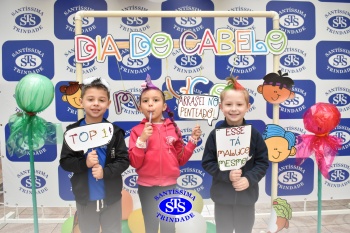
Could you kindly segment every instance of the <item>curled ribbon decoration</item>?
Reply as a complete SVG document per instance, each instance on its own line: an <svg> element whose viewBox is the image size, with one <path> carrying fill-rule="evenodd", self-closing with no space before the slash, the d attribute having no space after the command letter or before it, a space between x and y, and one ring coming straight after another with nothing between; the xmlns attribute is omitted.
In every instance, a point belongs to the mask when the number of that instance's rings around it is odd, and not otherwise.
<svg viewBox="0 0 350 233"><path fill-rule="evenodd" d="M121 90L119 91L118 91L113 94L115 105L116 112L119 116L122 112L122 104L125 104L130 102L131 101L132 101L134 105L138 110L138 106L137 101L134 95L128 91L125 91Z"/></svg>

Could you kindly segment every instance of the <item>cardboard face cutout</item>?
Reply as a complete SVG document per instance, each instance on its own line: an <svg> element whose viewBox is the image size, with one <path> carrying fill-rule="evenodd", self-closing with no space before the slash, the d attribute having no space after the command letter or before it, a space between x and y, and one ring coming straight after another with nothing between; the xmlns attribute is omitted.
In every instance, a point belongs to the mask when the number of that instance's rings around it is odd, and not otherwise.
<svg viewBox="0 0 350 233"><path fill-rule="evenodd" d="M295 94L292 90L292 86L294 85L294 81L290 78L289 78L287 73L284 74L283 75L279 69L278 73L270 73L265 76L263 85L259 85L257 89L258 93L262 94L265 100L270 103L273 104L279 104L283 102L288 99L293 99L295 95Z"/></svg>
<svg viewBox="0 0 350 233"><path fill-rule="evenodd" d="M296 153L296 148L294 147L296 143L296 139L295 134L289 131L285 131L281 126L273 124L268 124L262 136L268 148L268 157L269 161L277 163L285 160L290 156L294 156Z"/></svg>

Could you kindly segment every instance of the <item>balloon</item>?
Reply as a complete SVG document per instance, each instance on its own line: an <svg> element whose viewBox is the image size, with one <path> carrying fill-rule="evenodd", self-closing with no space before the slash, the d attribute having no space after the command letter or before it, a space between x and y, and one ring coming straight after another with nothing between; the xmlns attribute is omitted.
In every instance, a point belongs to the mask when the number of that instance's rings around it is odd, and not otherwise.
<svg viewBox="0 0 350 233"><path fill-rule="evenodd" d="M133 210L133 201L132 197L129 192L124 189L122 191L122 220L124 220L128 219L129 216Z"/></svg>
<svg viewBox="0 0 350 233"><path fill-rule="evenodd" d="M61 233L71 233L73 229L74 216L69 217L67 220L66 219L62 225L61 229Z"/></svg>
<svg viewBox="0 0 350 233"><path fill-rule="evenodd" d="M16 101L18 105L22 110L26 112L35 113L40 112L47 108L51 103L54 97L54 87L50 79L42 75L38 74L31 73L23 77L16 86L15 93Z"/></svg>
<svg viewBox="0 0 350 233"><path fill-rule="evenodd" d="M216 225L212 223L207 221L206 223L207 225L207 229L206 233L216 233Z"/></svg>
<svg viewBox="0 0 350 233"><path fill-rule="evenodd" d="M206 233L207 231L207 224L203 216L197 212L193 211L192 212L194 215L195 216L187 221L182 222L178 222L175 224L176 232L177 233Z"/></svg>
<svg viewBox="0 0 350 233"><path fill-rule="evenodd" d="M339 124L341 115L338 109L335 105L328 103L316 103L316 104L312 106L308 109L306 111L303 115L303 120L306 131L307 130L317 135L320 135L327 134L331 131Z"/></svg>
<svg viewBox="0 0 350 233"><path fill-rule="evenodd" d="M339 148L341 148L342 143L342 139L335 136L328 134L340 123L340 113L336 106L332 104L328 103L317 103L308 109L303 115L303 120L305 128L316 135L305 134L297 137L298 141L296 157L296 163L299 167L306 159L312 155L315 155L315 157L319 170L326 179L329 175L329 169L333 162Z"/></svg>
<svg viewBox="0 0 350 233"><path fill-rule="evenodd" d="M128 220L128 224L129 228L132 233L145 233L144 218L143 219L142 209L141 208L134 210L129 216Z"/></svg>
<svg viewBox="0 0 350 233"><path fill-rule="evenodd" d="M192 193L193 196L195 196L195 199L192 204L192 210L196 212L201 213L203 209L204 204L202 196L196 191L194 190L185 190L188 192Z"/></svg>
<svg viewBox="0 0 350 233"><path fill-rule="evenodd" d="M132 233L130 230L129 226L128 225L128 220L122 220L122 233Z"/></svg>

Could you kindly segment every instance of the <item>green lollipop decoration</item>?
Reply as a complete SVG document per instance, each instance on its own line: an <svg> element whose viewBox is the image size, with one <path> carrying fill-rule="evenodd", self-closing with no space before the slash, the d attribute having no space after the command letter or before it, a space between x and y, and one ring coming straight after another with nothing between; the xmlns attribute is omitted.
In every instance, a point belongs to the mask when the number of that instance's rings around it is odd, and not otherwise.
<svg viewBox="0 0 350 233"><path fill-rule="evenodd" d="M56 132L56 125L47 122L36 114L44 110L52 103L54 96L54 87L51 81L45 76L38 74L28 74L21 79L17 85L15 91L15 96L17 104L22 111L11 116L9 121L10 135L7 141L7 149L10 156L16 155L21 157L29 153L30 157L30 173L32 189L33 215L35 232L38 232L38 224L36 196L34 158L33 151L37 150L44 146L45 143L52 143L56 144L57 133Z"/></svg>

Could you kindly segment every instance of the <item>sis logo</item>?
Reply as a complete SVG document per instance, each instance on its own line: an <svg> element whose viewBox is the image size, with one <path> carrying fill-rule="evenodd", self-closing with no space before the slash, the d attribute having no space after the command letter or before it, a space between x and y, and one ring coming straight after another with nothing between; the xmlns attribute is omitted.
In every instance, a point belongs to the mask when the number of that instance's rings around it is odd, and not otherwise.
<svg viewBox="0 0 350 233"><path fill-rule="evenodd" d="M237 29L250 29L255 30L255 26L253 25L254 21L254 18L252 17L229 17L228 20L228 24L225 26L229 29L233 31L234 31ZM251 9L246 7L238 6L230 9L228 10L230 11L254 11Z"/></svg>
<svg viewBox="0 0 350 233"><path fill-rule="evenodd" d="M193 190L197 192L201 195L202 198L207 199L205 198L210 198L210 189L212 181L211 176L208 176L207 172L202 168L201 161L199 160L188 161L185 165L180 168L180 175L177 180L177 186L185 190Z"/></svg>
<svg viewBox="0 0 350 233"><path fill-rule="evenodd" d="M266 72L266 56L246 55L239 55L233 54L229 56L215 56L215 72L216 76L220 79L226 79L232 72L240 77L240 79L250 80L257 79L264 76Z"/></svg>
<svg viewBox="0 0 350 233"><path fill-rule="evenodd" d="M287 47L284 52L280 59L281 69L282 73L286 73L290 74L299 73L305 70L306 68L304 64L305 64L306 56L306 52L300 49L296 48L289 48Z"/></svg>
<svg viewBox="0 0 350 233"><path fill-rule="evenodd" d="M182 17L172 18L164 17L161 19L162 23L162 31L170 34L174 38L180 38L180 36L184 31L189 30L195 33L198 37L203 35L204 30L208 28L213 32L214 30L214 18L210 18L194 17L188 16L190 17ZM184 0L171 0L167 1L162 1L162 11L214 11L214 5L212 1L208 0L194 0L190 1Z"/></svg>
<svg viewBox="0 0 350 233"><path fill-rule="evenodd" d="M81 11L107 11L107 4L105 1L87 0L78 0L72 1L60 0L56 0L54 7L54 30L55 36L59 39L73 39L75 35L75 16L76 12ZM94 38L95 36L100 35L103 37L107 32L107 18L103 17L99 18L91 17L84 17L82 20L82 33L89 36Z"/></svg>
<svg viewBox="0 0 350 233"><path fill-rule="evenodd" d="M313 189L314 175L314 164L313 160L309 158L304 161L304 163L299 166L295 165L295 158L290 158L282 162L278 163L278 194L282 196L303 195L307 195L311 193ZM270 196L271 192L271 183L267 182L266 191ZM272 175L271 170L271 165L267 173L266 180L270 180Z"/></svg>
<svg viewBox="0 0 350 233"><path fill-rule="evenodd" d="M155 201L159 202L158 207L159 208L156 214L157 218L163 221L172 222L184 222L189 220L195 217L194 213L192 211L193 204L196 198L195 194L182 189L176 189L172 189L166 190L159 194L154 197Z"/></svg>
<svg viewBox="0 0 350 233"><path fill-rule="evenodd" d="M133 59L130 57L130 53L129 49L120 49L120 53L122 57L122 61L118 62L114 56L108 56L108 73L112 80L144 80L147 74L151 76L153 80L161 76L162 69L161 68L161 60L151 55L144 58L138 59Z"/></svg>
<svg viewBox="0 0 350 233"><path fill-rule="evenodd" d="M248 113L253 112L255 109L256 111L256 105L254 105L255 99L257 94L256 90L251 90L253 89L246 88L247 92L248 90L249 96L249 102L251 105L248 111Z"/></svg>
<svg viewBox="0 0 350 233"><path fill-rule="evenodd" d="M321 79L349 79L350 69L350 41L320 41L316 47L316 70L317 76Z"/></svg>
<svg viewBox="0 0 350 233"><path fill-rule="evenodd" d="M47 143L41 148L32 152L35 157L35 162L50 162L54 161L57 157L57 145L50 144L50 145ZM9 161L16 162L29 162L30 160L30 154L29 150L24 150L17 148L16 149L11 157L9 154L7 150L6 151L6 156ZM5 129L5 135L6 141L7 141L10 135L10 128L8 124L6 124Z"/></svg>
<svg viewBox="0 0 350 233"><path fill-rule="evenodd" d="M294 133L294 134L296 138L295 146L296 145L299 143L298 140L298 136L301 135L305 134L307 132L304 128L295 126L288 126L283 128L286 129L284 130Z"/></svg>
<svg viewBox="0 0 350 233"><path fill-rule="evenodd" d="M24 170L16 175L19 180L20 184L18 191L24 194L32 195L32 183L30 175L30 170ZM35 179L34 183L36 188L36 194L42 194L48 191L47 183L48 175L45 171L40 170L36 170L35 173Z"/></svg>
<svg viewBox="0 0 350 233"><path fill-rule="evenodd" d="M280 19L280 24L281 30L285 32L289 40L310 40L314 38L315 34L315 6L310 2L302 2L270 1L267 5L267 10L272 10L278 12ZM272 20L267 18L267 31L272 30Z"/></svg>
<svg viewBox="0 0 350 233"><path fill-rule="evenodd" d="M43 40L36 40L30 41L6 41L3 45L2 62L3 72L3 76L5 80L10 81L18 81L27 74L32 73L39 73L51 79L54 75L54 49L53 45L51 41Z"/></svg>
<svg viewBox="0 0 350 233"><path fill-rule="evenodd" d="M349 180L350 174L350 167L348 164L340 163L333 163L330 168L329 171L329 177L324 183L327 187L336 188L342 188L350 184L350 178Z"/></svg>
<svg viewBox="0 0 350 233"><path fill-rule="evenodd" d="M137 106L136 106L139 101L140 95L140 94L142 90L143 89L139 88L134 87L134 88L127 89L135 98L137 102L136 104L132 99L127 103L122 103L122 113L128 114L131 115L142 115L142 114L139 110L138 112Z"/></svg>
<svg viewBox="0 0 350 233"><path fill-rule="evenodd" d="M70 49L64 53L65 58L66 57L68 64L66 68L67 71L73 74L77 73L76 72L76 65L75 54L74 49ZM88 62L84 62L82 65L83 69L83 74L89 74L97 70L97 67L95 65L95 60L92 60Z"/></svg>
<svg viewBox="0 0 350 233"><path fill-rule="evenodd" d="M182 138L185 144L187 144L189 141L189 137L191 137L192 129L190 128L183 128L185 129L181 129ZM204 133L201 135L201 139L197 142L197 146L195 150L194 149L194 153L198 153L202 151L204 151L204 147L203 143L202 138L204 138L205 134Z"/></svg>
<svg viewBox="0 0 350 233"><path fill-rule="evenodd" d="M138 187L137 180L138 176L135 169L130 167L127 170L122 173L122 177L124 184L123 186L125 190L129 192L131 194L138 194Z"/></svg>
<svg viewBox="0 0 350 233"><path fill-rule="evenodd" d="M196 54L194 55L186 55L182 53L180 49L174 49L171 55L175 60L174 71L178 72L182 74L195 74L200 72L205 68L202 64L202 57Z"/></svg>
<svg viewBox="0 0 350 233"><path fill-rule="evenodd" d="M61 166L58 166L58 176L59 194L60 198L66 201L74 201L75 199L74 194L73 194L70 180L73 176L74 173L72 172L68 172L64 170L63 170Z"/></svg>
<svg viewBox="0 0 350 233"><path fill-rule="evenodd" d="M342 146L338 151L338 155L349 155L350 153L350 129L349 124L350 126L350 120L348 119L342 119L339 125L337 125L335 129L332 131L331 135L332 135L336 136L342 140Z"/></svg>
<svg viewBox="0 0 350 233"><path fill-rule="evenodd" d="M31 7L25 6L12 11L11 14L15 19L15 26L14 24L13 29L17 32L26 34L35 33L43 29L43 27L41 24L42 18L44 14L44 12L39 9L35 7Z"/></svg>
<svg viewBox="0 0 350 233"><path fill-rule="evenodd" d="M310 107L314 104L316 100L315 87L315 83L310 80L298 80L294 81L294 85L291 91L295 93L295 97L292 99L288 99L280 104L280 119L302 119L304 111ZM267 103L267 114L272 120L273 116L272 114L273 112L272 105Z"/></svg>
<svg viewBox="0 0 350 233"><path fill-rule="evenodd" d="M338 86L340 87L335 87L328 90L325 94L328 98L328 102L337 106L338 110L342 113L350 110L350 89L345 87L342 87Z"/></svg>
<svg viewBox="0 0 350 233"><path fill-rule="evenodd" d="M123 17L121 18L122 24L120 24L119 29L120 29L126 32L131 32L133 31L142 32L148 29L150 29L150 25L148 22L148 18L146 17ZM122 11L136 11L134 10L141 11L148 11L148 9L142 6L131 5L133 6L128 6L122 9Z"/></svg>
<svg viewBox="0 0 350 233"><path fill-rule="evenodd" d="M330 33L334 35L345 35L349 33L350 31L350 12L346 10L335 9L337 10L332 10L326 13L325 17L328 21L327 20L328 26L327 24L326 30Z"/></svg>

